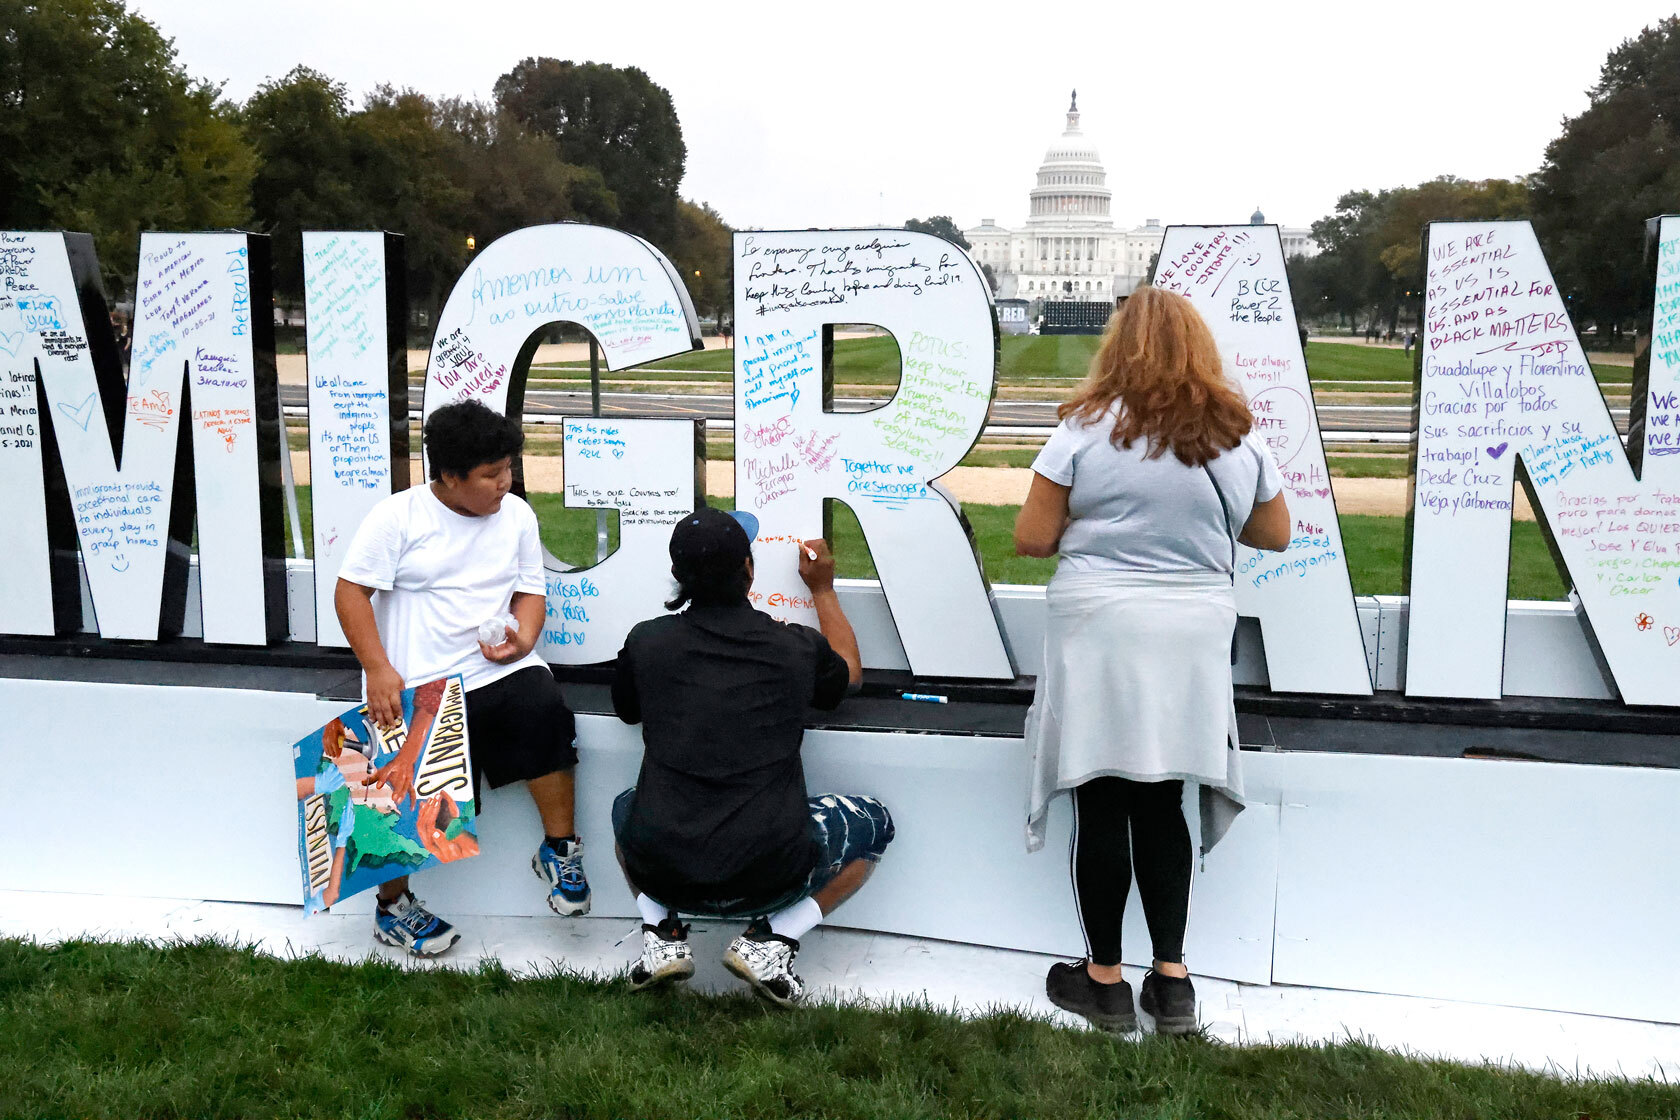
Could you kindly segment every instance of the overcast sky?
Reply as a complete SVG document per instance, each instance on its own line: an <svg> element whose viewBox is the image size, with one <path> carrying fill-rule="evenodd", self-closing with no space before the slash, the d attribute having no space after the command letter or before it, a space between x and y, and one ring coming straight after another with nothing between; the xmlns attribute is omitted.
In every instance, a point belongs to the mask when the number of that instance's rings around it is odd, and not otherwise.
<svg viewBox="0 0 1680 1120"><path fill-rule="evenodd" d="M860 0L837 4L476 0L461 4L419 0L136 0L132 5L174 39L184 65L239 99L301 62L345 82L357 99L379 82L489 100L496 77L530 54L639 67L672 93L689 151L683 196L713 204L732 225L766 228L887 224L945 212L966 228L989 216L1008 226L1022 223L1035 169L1062 128L1070 89L1077 86L1084 131L1102 150L1117 224L1244 221L1257 204L1282 225L1305 225L1329 212L1343 191L1409 184L1446 173L1474 179L1532 172L1564 117L1581 112L1607 52L1667 12L1627 0L1570 5L1566 15L1519 14L1510 2L1264 4L1195 0L1150 5L1039 3L997 5Z"/></svg>

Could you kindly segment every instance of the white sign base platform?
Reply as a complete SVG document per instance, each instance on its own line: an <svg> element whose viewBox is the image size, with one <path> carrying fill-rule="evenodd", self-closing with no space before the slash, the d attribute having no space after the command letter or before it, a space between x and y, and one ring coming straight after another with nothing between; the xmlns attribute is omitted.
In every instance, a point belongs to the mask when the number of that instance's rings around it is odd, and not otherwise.
<svg viewBox="0 0 1680 1120"><path fill-rule="evenodd" d="M1680 924L1680 847L1671 809L1680 798L1680 771L1450 759L1253 752L1244 759L1253 807L1198 870L1187 958L1202 975L1491 1002L1662 1021L1680 1021L1680 969L1666 935ZM31 859L0 864L0 889L295 904L297 889L288 743L343 706L289 693L0 679L0 701L12 721L0 757L24 787L53 792L19 801L18 831L31 837ZM1020 836L1027 763L1021 739L840 731L810 732L806 754L810 788L875 793L893 809L899 832L877 875L837 919L845 926L1078 956L1083 953L1065 859L1070 813L1058 801L1045 851L1028 856ZM544 892L528 868L539 825L525 791L512 786L486 797L480 858L427 875L421 887L430 904L454 918L545 913ZM579 823L599 915L631 917L635 911L613 863L608 818L612 798L636 779L640 733L608 716L580 716ZM1126 961L1143 963L1149 955L1141 913L1129 913ZM78 713L78 765L66 766L60 749L66 712ZM191 807L191 812L135 812L147 806Z"/></svg>

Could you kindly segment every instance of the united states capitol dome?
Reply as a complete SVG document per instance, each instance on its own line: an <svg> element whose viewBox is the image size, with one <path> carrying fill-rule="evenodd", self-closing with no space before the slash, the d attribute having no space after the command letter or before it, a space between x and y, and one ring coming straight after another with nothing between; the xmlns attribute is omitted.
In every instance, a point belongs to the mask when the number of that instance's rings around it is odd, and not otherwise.
<svg viewBox="0 0 1680 1120"><path fill-rule="evenodd" d="M1117 229L1111 214L1111 195L1098 146L1082 133L1076 92L1066 111L1066 128L1048 145L1029 193L1029 215L1021 228L1008 229L987 218L965 232L975 258L993 278L999 299L1024 301L1069 300L1101 304L1131 293L1149 274L1150 262L1162 244L1165 230L1155 218L1128 230ZM1026 308L1017 308L1012 329L1027 330Z"/></svg>
<svg viewBox="0 0 1680 1120"><path fill-rule="evenodd" d="M1111 193L1106 187L1106 175L1098 149L1080 130L1076 90L1067 113L1066 129L1048 148L1037 174L1036 185L1030 194L1029 223L1060 219L1098 220L1102 224L1110 224Z"/></svg>

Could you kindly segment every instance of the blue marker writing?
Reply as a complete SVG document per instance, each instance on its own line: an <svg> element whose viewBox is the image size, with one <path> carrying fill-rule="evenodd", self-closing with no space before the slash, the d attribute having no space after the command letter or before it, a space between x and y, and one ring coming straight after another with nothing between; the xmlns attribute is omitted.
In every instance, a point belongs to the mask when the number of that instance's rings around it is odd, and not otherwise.
<svg viewBox="0 0 1680 1120"><path fill-rule="evenodd" d="M949 703L947 696L905 692L901 694L901 699L908 701L916 701L943 704Z"/></svg>

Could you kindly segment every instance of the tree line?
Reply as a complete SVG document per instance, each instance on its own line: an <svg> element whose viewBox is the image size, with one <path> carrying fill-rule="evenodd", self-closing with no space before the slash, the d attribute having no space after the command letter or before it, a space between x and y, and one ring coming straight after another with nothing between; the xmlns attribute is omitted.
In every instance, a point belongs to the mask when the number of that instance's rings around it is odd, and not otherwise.
<svg viewBox="0 0 1680 1120"><path fill-rule="evenodd" d="M165 34L119 0L0 0L0 228L92 231L109 291L119 300L132 294L138 236L142 230L244 228L272 236L277 300L302 302L302 229L387 229L404 234L411 305L431 322L472 255L497 237L524 226L572 219L610 225L646 238L672 258L702 315L720 315L731 297L731 229L714 209L679 196L687 151L671 96L639 69L534 57L520 61L496 81L491 102L432 97L418 90L380 85L355 104L346 85L305 66L267 82L241 104L223 97L219 86L187 73Z"/></svg>
<svg viewBox="0 0 1680 1120"><path fill-rule="evenodd" d="M1414 186L1344 193L1333 212L1311 226L1322 253L1288 262L1298 316L1318 320L1333 315L1356 326L1394 329L1402 319L1415 320L1420 312L1424 282L1421 232L1429 221L1531 219L1577 327L1595 326L1602 342L1633 325L1650 288L1643 259L1642 222L1655 215L1680 211L1680 17L1668 17L1622 43L1609 54L1582 114L1564 120L1561 134L1548 145L1539 169L1522 178L1470 181L1448 175Z"/></svg>
<svg viewBox="0 0 1680 1120"><path fill-rule="evenodd" d="M671 256L702 315L726 314L732 286L730 228L713 209L679 196L687 149L670 95L639 69L534 57L520 61L498 79L488 103L381 85L355 103L345 85L303 65L262 85L242 104L223 97L219 86L188 74L162 31L118 0L0 0L0 228L93 230L109 290L119 299L131 293L138 235L144 229L248 228L273 236L276 293L283 302L302 300L301 228L391 229L405 234L411 304L431 319L476 250L517 227L569 219L610 225L645 237ZM1522 178L1470 181L1448 175L1414 186L1348 192L1312 228L1321 255L1288 262L1299 316L1391 328L1420 312L1423 283L1420 231L1430 220L1532 219L1576 322L1613 336L1633 322L1646 286L1639 223L1680 205L1680 17L1668 17L1610 52L1584 112L1566 120L1538 170ZM948 215L906 223L964 244Z"/></svg>

